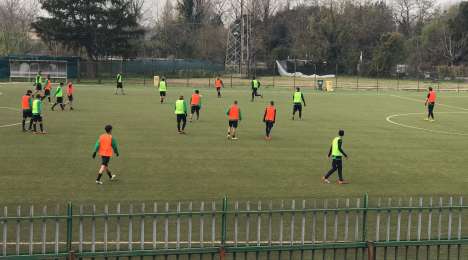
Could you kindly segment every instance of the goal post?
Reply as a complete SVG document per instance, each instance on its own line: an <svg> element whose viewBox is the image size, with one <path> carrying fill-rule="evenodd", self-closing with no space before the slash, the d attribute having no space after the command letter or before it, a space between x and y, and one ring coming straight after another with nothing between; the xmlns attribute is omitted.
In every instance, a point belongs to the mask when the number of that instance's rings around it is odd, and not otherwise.
<svg viewBox="0 0 468 260"><path fill-rule="evenodd" d="M46 79L49 75L52 80L67 80L67 72L68 68L67 61L59 60L30 60L10 59L9 63L10 67L10 81L19 80L25 80L30 81L34 79L38 72L41 72L41 75Z"/></svg>

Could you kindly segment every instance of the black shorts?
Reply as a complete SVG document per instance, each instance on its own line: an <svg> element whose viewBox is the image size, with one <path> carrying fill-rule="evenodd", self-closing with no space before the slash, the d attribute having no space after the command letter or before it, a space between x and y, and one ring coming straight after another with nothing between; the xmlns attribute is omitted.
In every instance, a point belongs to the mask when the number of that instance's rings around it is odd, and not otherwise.
<svg viewBox="0 0 468 260"><path fill-rule="evenodd" d="M42 90L42 86L39 82L37 85L36 83L36 89L37 91L41 91Z"/></svg>
<svg viewBox="0 0 468 260"><path fill-rule="evenodd" d="M433 111L434 107L435 107L435 103L428 103L428 109L429 111Z"/></svg>
<svg viewBox="0 0 468 260"><path fill-rule="evenodd" d="M166 91L160 91L160 95L161 97L165 97L166 95Z"/></svg>
<svg viewBox="0 0 468 260"><path fill-rule="evenodd" d="M39 114L33 114L32 117L33 122L42 122L42 116Z"/></svg>
<svg viewBox="0 0 468 260"><path fill-rule="evenodd" d="M32 118L32 110L30 109L23 109L23 118L28 118L28 117Z"/></svg>
<svg viewBox="0 0 468 260"><path fill-rule="evenodd" d="M229 127L233 128L237 128L238 126L238 120L229 120Z"/></svg>
<svg viewBox="0 0 468 260"><path fill-rule="evenodd" d="M50 89L45 89L44 96L50 96Z"/></svg>
<svg viewBox="0 0 468 260"><path fill-rule="evenodd" d="M56 97L56 103L60 103L59 104L63 103L63 97Z"/></svg>
<svg viewBox="0 0 468 260"><path fill-rule="evenodd" d="M187 118L186 114L176 114L177 122L186 121L186 116Z"/></svg>
<svg viewBox="0 0 468 260"><path fill-rule="evenodd" d="M102 162L101 164L105 166L108 166L109 160L110 162L110 157L106 156L101 156Z"/></svg>
<svg viewBox="0 0 468 260"><path fill-rule="evenodd" d="M191 108L191 112L192 114L196 112L199 112L200 110L200 106L198 105L192 105Z"/></svg>
<svg viewBox="0 0 468 260"><path fill-rule="evenodd" d="M294 112L298 111L302 111L302 104L300 103L294 103L293 110Z"/></svg>
<svg viewBox="0 0 468 260"><path fill-rule="evenodd" d="M123 83L122 82L118 82L117 84L117 88L123 88Z"/></svg>
<svg viewBox="0 0 468 260"><path fill-rule="evenodd" d="M73 95L68 95L68 97L67 95L68 99L70 102L73 101Z"/></svg>

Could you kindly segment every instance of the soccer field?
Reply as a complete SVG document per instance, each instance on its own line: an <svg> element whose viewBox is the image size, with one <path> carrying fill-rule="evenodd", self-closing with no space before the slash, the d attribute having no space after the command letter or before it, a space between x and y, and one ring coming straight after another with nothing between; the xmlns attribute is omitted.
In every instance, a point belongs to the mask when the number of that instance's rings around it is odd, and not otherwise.
<svg viewBox="0 0 468 260"><path fill-rule="evenodd" d="M126 86L127 96L115 95L112 85L76 85L75 100L75 111L50 111L50 105L45 101L44 122L48 135L36 135L20 132L20 125L7 126L21 122L20 99L30 84L0 85L0 196L2 204L39 203L51 203L68 201L102 203L158 200L165 201L218 199L225 195L240 199L325 198L361 196L366 191L373 197L462 194L466 192L468 178L464 161L468 134L468 94L438 93L435 122L424 121L424 105L425 93L346 91L331 93L322 93L307 89L303 90L307 104L302 121L291 121L292 89L263 89L264 98L250 103L250 89L243 87L225 88L221 99L216 98L215 89L201 88L203 103L200 120L188 124L185 135L178 135L173 107L174 103L180 93L189 99L193 89L180 87L168 89L168 102L161 105L155 88L136 86ZM104 185L95 185L95 177L100 161L91 159L94 144L106 124L114 125L113 136L118 140L121 155L111 160L110 167L119 179L111 183L103 175ZM321 184L320 177L331 167L327 154L332 140L339 129L345 129L344 150L351 156L344 164L344 175L351 185ZM227 120L225 111L233 100L238 100L244 118L238 129L239 141L226 140ZM271 99L276 102L278 114L271 141L264 141L263 109Z"/></svg>

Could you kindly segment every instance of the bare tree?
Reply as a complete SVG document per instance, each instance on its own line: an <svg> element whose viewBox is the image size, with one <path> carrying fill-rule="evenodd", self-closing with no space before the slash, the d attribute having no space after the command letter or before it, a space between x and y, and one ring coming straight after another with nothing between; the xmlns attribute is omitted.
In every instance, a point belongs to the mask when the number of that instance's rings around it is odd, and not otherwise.
<svg viewBox="0 0 468 260"><path fill-rule="evenodd" d="M20 0L2 0L0 3L0 55L7 55L11 53L21 53L28 52L31 47L31 26L30 26L36 15L34 6L38 4L34 1Z"/></svg>
<svg viewBox="0 0 468 260"><path fill-rule="evenodd" d="M394 12L395 20L398 25L400 32L407 36L413 36L414 30L418 30L433 17L436 9L436 0L394 0Z"/></svg>
<svg viewBox="0 0 468 260"><path fill-rule="evenodd" d="M394 12L395 20L398 26L400 32L409 37L412 33L412 25L416 17L415 12L417 6L416 4L416 0L396 0L394 3Z"/></svg>

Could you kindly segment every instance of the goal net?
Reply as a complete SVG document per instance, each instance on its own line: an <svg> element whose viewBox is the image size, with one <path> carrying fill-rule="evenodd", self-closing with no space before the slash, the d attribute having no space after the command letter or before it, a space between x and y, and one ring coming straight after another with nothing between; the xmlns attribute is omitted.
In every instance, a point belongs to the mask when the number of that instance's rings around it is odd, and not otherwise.
<svg viewBox="0 0 468 260"><path fill-rule="evenodd" d="M35 78L38 72L41 72L41 75L46 79L49 75L51 79L58 79L67 80L67 61L49 60L15 60L11 59L10 62L10 80L19 79L26 79L30 81Z"/></svg>

